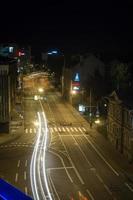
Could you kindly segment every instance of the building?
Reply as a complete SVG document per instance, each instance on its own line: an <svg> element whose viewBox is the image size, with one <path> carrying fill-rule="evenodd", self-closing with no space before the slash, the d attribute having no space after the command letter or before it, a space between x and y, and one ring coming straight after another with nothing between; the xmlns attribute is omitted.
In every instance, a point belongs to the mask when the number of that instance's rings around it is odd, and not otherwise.
<svg viewBox="0 0 133 200"><path fill-rule="evenodd" d="M133 161L133 98L131 94L126 94L114 91L109 97L108 100L109 100L108 105L108 128L107 126L108 133L108 137L109 139L116 149L127 157L129 161Z"/></svg>
<svg viewBox="0 0 133 200"><path fill-rule="evenodd" d="M0 57L0 132L9 132L10 123L11 115L12 110L15 104L16 95L17 79L17 65L16 60L10 58L4 57Z"/></svg>

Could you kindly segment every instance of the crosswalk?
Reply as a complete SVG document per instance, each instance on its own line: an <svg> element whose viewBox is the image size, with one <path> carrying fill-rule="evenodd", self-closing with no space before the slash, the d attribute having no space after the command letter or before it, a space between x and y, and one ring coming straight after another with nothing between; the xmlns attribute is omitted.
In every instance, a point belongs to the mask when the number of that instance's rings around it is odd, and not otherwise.
<svg viewBox="0 0 133 200"><path fill-rule="evenodd" d="M55 133L53 132L58 133L69 133L67 134L72 133L85 133L86 131L87 130L83 127L76 127L78 126L74 127L68 127L57 126L53 127L49 127L49 131L52 133ZM35 128L25 128L25 129L24 133L27 134L37 133L37 129Z"/></svg>

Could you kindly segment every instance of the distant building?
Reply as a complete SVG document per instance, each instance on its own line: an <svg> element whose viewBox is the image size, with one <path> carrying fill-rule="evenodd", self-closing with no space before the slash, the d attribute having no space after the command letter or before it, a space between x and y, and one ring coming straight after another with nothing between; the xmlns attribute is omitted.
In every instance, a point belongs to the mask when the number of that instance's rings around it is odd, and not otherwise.
<svg viewBox="0 0 133 200"><path fill-rule="evenodd" d="M4 57L0 57L0 132L9 132L9 128L11 115L11 112L13 108L15 103L17 82L17 64L15 60L10 58Z"/></svg>
<svg viewBox="0 0 133 200"><path fill-rule="evenodd" d="M77 71L80 75L80 80L82 85L84 85L85 81L89 78L87 77L93 77L95 74L96 69L102 77L103 76L105 75L105 66L104 64L99 58L92 54L88 54L86 55L80 56L80 62L76 65L74 66L72 72L73 70L73 74L77 73Z"/></svg>
<svg viewBox="0 0 133 200"><path fill-rule="evenodd" d="M108 137L111 142L118 151L122 153L127 157L129 161L133 161L133 98L131 94L123 94L119 92L119 93L114 91L109 97L108 112Z"/></svg>
<svg viewBox="0 0 133 200"><path fill-rule="evenodd" d="M18 50L18 45L14 43L6 43L8 44L3 43L5 44L0 44L0 56L6 57L15 58Z"/></svg>

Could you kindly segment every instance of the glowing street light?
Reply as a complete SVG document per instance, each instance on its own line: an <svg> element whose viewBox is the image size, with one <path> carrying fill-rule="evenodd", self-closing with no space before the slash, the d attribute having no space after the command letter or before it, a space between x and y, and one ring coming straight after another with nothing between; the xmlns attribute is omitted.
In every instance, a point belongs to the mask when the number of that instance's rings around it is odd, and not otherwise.
<svg viewBox="0 0 133 200"><path fill-rule="evenodd" d="M100 122L100 120L98 118L96 121L95 119L95 124L99 124Z"/></svg>
<svg viewBox="0 0 133 200"><path fill-rule="evenodd" d="M43 91L44 93L44 89L42 88L38 88L38 92L42 93Z"/></svg>
<svg viewBox="0 0 133 200"><path fill-rule="evenodd" d="M76 94L78 92L76 90L72 90L71 92L72 94Z"/></svg>

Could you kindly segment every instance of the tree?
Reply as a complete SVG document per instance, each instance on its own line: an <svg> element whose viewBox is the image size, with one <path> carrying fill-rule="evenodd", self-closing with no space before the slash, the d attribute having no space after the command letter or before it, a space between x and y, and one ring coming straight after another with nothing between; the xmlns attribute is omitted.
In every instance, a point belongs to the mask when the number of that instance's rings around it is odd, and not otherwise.
<svg viewBox="0 0 133 200"><path fill-rule="evenodd" d="M112 89L117 89L117 90L121 89L125 89L129 86L128 85L130 79L130 75L128 65L123 63L116 63L112 65L111 68L111 74L112 84L114 88Z"/></svg>
<svg viewBox="0 0 133 200"><path fill-rule="evenodd" d="M92 90L93 96L93 101L95 102L99 101L101 97L105 95L106 90L106 86L104 78L100 73L98 69L96 69L94 75L92 76L88 76L88 78L86 82L86 89L89 95L90 88Z"/></svg>

